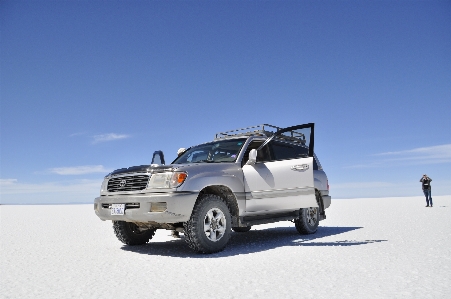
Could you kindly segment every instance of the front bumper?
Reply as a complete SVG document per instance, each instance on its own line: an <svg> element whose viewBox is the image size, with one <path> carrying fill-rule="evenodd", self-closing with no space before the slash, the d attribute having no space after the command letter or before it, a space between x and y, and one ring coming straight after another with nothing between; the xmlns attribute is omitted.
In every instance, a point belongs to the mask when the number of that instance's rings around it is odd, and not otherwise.
<svg viewBox="0 0 451 299"><path fill-rule="evenodd" d="M190 192L173 192L169 193L151 193L132 195L117 195L101 196L94 199L94 207L96 215L102 220L120 220L130 222L143 222L172 223L185 222L189 220L192 211L198 195L198 193ZM110 204L127 204L123 215L111 215ZM153 211L155 206L164 207L166 208L160 211Z"/></svg>

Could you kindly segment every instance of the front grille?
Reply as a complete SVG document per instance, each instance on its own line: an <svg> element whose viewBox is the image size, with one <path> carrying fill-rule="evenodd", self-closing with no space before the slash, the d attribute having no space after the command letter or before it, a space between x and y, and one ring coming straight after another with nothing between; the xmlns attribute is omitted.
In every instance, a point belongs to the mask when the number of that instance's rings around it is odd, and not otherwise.
<svg viewBox="0 0 451 299"><path fill-rule="evenodd" d="M133 191L137 191L142 190L146 188L149 177L148 175L137 175L133 176L124 176L120 177L112 178L108 181L108 186L107 188L109 192Z"/></svg>

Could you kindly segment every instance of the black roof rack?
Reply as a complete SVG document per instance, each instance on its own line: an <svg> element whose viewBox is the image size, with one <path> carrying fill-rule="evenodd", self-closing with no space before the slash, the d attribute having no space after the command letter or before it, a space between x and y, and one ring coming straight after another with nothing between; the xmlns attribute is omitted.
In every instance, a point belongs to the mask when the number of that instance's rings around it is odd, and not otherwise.
<svg viewBox="0 0 451 299"><path fill-rule="evenodd" d="M269 137L270 136L274 133L281 128L272 125L266 124L261 124L263 125L259 125L243 128L238 129L222 132L216 133L215 139L220 139L233 137L244 136L253 136L257 135Z"/></svg>
<svg viewBox="0 0 451 299"><path fill-rule="evenodd" d="M233 137L248 136L258 136L269 137L282 128L273 125L265 124L253 126L222 132L216 133L215 140L225 139ZM305 144L306 140L305 139L305 135L299 132L295 131L288 131L276 137L278 140L291 142Z"/></svg>

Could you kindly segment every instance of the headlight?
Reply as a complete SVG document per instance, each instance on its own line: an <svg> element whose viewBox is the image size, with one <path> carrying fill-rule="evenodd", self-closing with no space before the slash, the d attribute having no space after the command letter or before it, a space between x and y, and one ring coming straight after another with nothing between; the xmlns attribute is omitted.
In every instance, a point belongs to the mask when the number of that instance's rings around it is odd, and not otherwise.
<svg viewBox="0 0 451 299"><path fill-rule="evenodd" d="M101 193L107 191L107 186L108 180L105 176L105 178L102 183L101 188Z"/></svg>
<svg viewBox="0 0 451 299"><path fill-rule="evenodd" d="M157 188L175 188L181 185L185 180L187 176L187 173L183 172L169 172L165 173L158 173L152 174L148 184L148 189Z"/></svg>

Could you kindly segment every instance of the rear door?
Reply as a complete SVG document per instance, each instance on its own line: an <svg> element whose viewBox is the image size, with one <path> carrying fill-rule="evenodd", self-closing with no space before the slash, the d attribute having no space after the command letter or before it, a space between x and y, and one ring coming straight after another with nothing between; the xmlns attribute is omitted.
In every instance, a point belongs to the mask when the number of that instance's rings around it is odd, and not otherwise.
<svg viewBox="0 0 451 299"><path fill-rule="evenodd" d="M257 163L253 165L244 165L243 169L246 198L246 213L260 213L265 212L269 213L292 210L309 207L317 207L314 188L313 167L314 124L306 124L292 127L279 130L271 137L258 149L257 159Z"/></svg>

